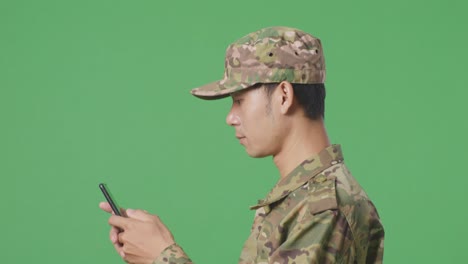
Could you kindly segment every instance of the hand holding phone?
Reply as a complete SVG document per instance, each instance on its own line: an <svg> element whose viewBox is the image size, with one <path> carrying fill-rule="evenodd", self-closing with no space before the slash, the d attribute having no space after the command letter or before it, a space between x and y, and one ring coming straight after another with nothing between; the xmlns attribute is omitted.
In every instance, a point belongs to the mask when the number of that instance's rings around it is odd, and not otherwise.
<svg viewBox="0 0 468 264"><path fill-rule="evenodd" d="M133 210L129 209L121 212L118 207L105 184L101 183L99 186L109 205L105 203L100 203L100 208L107 212L113 211L114 215L110 216L108 222L111 226L109 237L119 255L128 263L152 263L161 253L165 249L175 243L173 235L170 231L161 221L158 216L150 214L143 210ZM125 231L125 236L119 235ZM123 216L124 218L116 216Z"/></svg>

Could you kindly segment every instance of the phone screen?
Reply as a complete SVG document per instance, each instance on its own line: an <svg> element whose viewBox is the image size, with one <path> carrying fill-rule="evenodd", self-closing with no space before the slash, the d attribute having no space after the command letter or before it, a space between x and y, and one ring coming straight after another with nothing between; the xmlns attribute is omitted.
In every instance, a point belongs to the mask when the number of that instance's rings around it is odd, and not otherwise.
<svg viewBox="0 0 468 264"><path fill-rule="evenodd" d="M110 205L115 215L122 216L120 209L112 198L112 197L106 185L107 184L102 183L100 185L99 183L99 188L100 188L103 194Z"/></svg>

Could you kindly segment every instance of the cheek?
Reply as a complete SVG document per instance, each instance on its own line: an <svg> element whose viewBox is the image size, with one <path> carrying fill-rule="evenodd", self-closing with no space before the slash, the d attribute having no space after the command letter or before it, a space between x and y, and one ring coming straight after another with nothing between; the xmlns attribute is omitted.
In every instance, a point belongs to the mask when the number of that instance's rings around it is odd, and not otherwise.
<svg viewBox="0 0 468 264"><path fill-rule="evenodd" d="M265 117L263 121L263 127L264 129L263 134L264 140L269 146L269 148L276 149L278 145L280 145L283 139L285 127L281 125L281 120L279 120L280 116L275 116L274 113L271 113Z"/></svg>
<svg viewBox="0 0 468 264"><path fill-rule="evenodd" d="M274 120L263 112L259 115L256 115L251 121L249 129L252 134L252 136L254 136L256 140L259 144L273 144L272 140L274 140L276 131Z"/></svg>
<svg viewBox="0 0 468 264"><path fill-rule="evenodd" d="M262 146L270 143L272 135L272 130L274 130L274 121L272 115L274 113L268 113L267 101L265 100L264 95L262 91L252 92L251 96L246 100L244 106L239 114L241 122L241 127L243 131L250 140L250 144Z"/></svg>

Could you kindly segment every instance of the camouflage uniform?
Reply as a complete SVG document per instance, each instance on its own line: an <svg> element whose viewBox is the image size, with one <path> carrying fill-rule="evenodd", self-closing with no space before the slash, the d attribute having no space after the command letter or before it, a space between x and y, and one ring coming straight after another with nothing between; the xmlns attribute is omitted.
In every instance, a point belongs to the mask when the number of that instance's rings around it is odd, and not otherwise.
<svg viewBox="0 0 468 264"><path fill-rule="evenodd" d="M375 207L357 182L352 176L343 162L343 157L340 145L333 145L304 161L274 187L267 197L251 208L256 210L256 214L250 235L244 246L238 264L269 263L275 264L312 263L382 263L384 231ZM224 79L192 90L192 94L203 99L215 99L227 97L232 93L252 86L259 83L277 83L283 81L293 83L323 83L325 79L325 63L321 43L319 39L297 29L282 27L273 27L259 30L240 39L229 46L226 53ZM174 244L162 252L154 264L170 263L179 264L192 263L180 246Z"/></svg>
<svg viewBox="0 0 468 264"><path fill-rule="evenodd" d="M384 232L375 207L344 164L340 145L332 145L313 157L303 162L286 177L277 184L264 200L259 201L252 209L258 209L251 234L244 247L239 264L262 263L382 263Z"/></svg>
<svg viewBox="0 0 468 264"><path fill-rule="evenodd" d="M270 263L274 264L311 263L382 263L383 251L384 231L377 212L374 206L343 162L343 156L339 145L332 145L313 157L303 162L273 188L266 198L250 209L256 209L256 214L249 238L246 242L240 256L239 264ZM178 245L173 245L162 253L155 264L166 263L192 263Z"/></svg>

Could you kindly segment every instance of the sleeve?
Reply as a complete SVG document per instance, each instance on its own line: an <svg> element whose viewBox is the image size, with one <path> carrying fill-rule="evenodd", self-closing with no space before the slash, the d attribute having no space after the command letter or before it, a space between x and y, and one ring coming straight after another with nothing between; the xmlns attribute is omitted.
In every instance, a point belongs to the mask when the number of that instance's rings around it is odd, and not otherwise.
<svg viewBox="0 0 468 264"><path fill-rule="evenodd" d="M154 264L194 264L183 250L178 244L174 243L165 249L163 251L153 263Z"/></svg>
<svg viewBox="0 0 468 264"><path fill-rule="evenodd" d="M318 263L322 264L333 263L352 263L356 254L352 246L353 241L351 231L345 217L337 210L328 210L315 214L308 212L299 220L290 226L291 228L287 234L286 240L273 252L270 259L270 263L288 264L295 263Z"/></svg>

